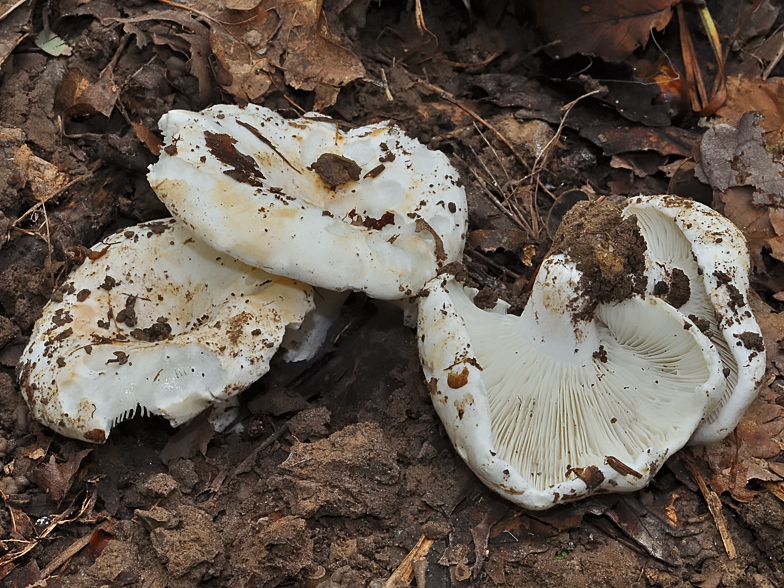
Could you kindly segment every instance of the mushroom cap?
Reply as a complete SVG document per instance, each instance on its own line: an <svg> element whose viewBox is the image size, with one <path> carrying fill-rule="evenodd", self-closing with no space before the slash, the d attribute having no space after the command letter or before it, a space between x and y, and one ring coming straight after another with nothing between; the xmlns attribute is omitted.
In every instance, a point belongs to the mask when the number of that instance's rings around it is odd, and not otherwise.
<svg viewBox="0 0 784 588"><path fill-rule="evenodd" d="M416 293L441 265L461 258L467 221L466 191L458 184L458 175L443 153L431 151L388 121L344 132L323 116L312 114L290 121L263 107L219 105L199 113L174 110L163 116L159 124L168 145L148 175L151 186L174 216L180 218L212 246L256 267L332 290L358 290L380 299L398 299Z"/></svg>
<svg viewBox="0 0 784 588"><path fill-rule="evenodd" d="M478 309L471 300L475 292L463 288L450 274L430 280L419 303L418 345L433 403L457 452L484 483L509 500L530 509L544 509L600 491L633 491L645 486L667 458L686 443L702 419L710 395L723 383L717 354L707 338L670 306L655 297L644 299L636 295L621 302L598 304L591 320L575 320L582 311L580 273L564 255L552 255L543 262L522 316L506 315L503 303L492 312Z"/></svg>
<svg viewBox="0 0 784 588"><path fill-rule="evenodd" d="M91 248L94 254L70 274L61 300L47 303L19 363L19 378L23 394L35 418L65 436L92 442L104 442L113 426L137 412L164 415L174 426L188 421L209 406L239 393L269 370L269 361L281 342L287 325L301 323L306 313L313 308L312 287L256 269L215 250L193 237L192 232L174 218L122 229Z"/></svg>
<svg viewBox="0 0 784 588"><path fill-rule="evenodd" d="M766 362L762 335L748 302L749 274L749 255L744 237L733 223L705 205L674 196L639 196L628 200L623 213L625 217L635 215L641 233L647 244L646 265L649 292L655 293L658 283L661 291L668 289L664 299L676 306L684 316L694 317L717 348L727 374L725 390L711 404L705 421L695 433L690 443L703 444L721 440L733 430L746 410L755 399L764 377Z"/></svg>

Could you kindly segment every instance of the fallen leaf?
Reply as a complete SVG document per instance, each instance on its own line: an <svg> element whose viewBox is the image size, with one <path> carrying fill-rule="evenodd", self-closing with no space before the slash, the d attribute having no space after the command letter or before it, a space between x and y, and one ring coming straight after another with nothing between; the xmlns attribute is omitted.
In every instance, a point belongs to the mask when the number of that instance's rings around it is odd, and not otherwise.
<svg viewBox="0 0 784 588"><path fill-rule="evenodd" d="M763 136L762 117L754 112L745 112L736 126L720 123L705 132L700 145L700 161L695 169L698 178L718 190L724 191L731 187L750 186L754 188L753 203L760 205L772 204L779 205L784 204L784 165L780 154L776 155L767 150Z"/></svg>
<svg viewBox="0 0 784 588"><path fill-rule="evenodd" d="M536 25L550 41L561 41L554 49L559 56L565 57L575 53L585 53L599 56L609 61L624 60L639 47L645 46L652 30L662 30L669 22L672 16L672 7L681 0L628 0L621 2L614 0L566 0L559 2L548 0L517 0L516 4L520 9L531 8L536 16ZM524 10L518 10L518 14L522 14Z"/></svg>
<svg viewBox="0 0 784 588"><path fill-rule="evenodd" d="M213 426L209 421L209 411L205 411L181 428L171 437L160 453L159 457L163 463L167 465L181 459L188 459L196 456L199 451L205 456L207 448L215 433Z"/></svg>
<svg viewBox="0 0 784 588"><path fill-rule="evenodd" d="M92 82L87 74L77 67L69 70L63 80L55 98L55 107L64 114L73 116L90 115L100 113L107 117L111 115L115 103L119 95L120 89L114 82L110 68L102 74L96 82Z"/></svg>
<svg viewBox="0 0 784 588"><path fill-rule="evenodd" d="M0 32L0 65L2 65L15 48L29 35L30 21L33 7L35 3L31 0L19 1L7 4L2 8Z"/></svg>
<svg viewBox="0 0 784 588"><path fill-rule="evenodd" d="M35 37L35 44L44 51L50 55L55 56L69 56L73 53L71 47L61 38L45 28Z"/></svg>
<svg viewBox="0 0 784 588"><path fill-rule="evenodd" d="M54 194L68 183L68 176L60 171L55 165L33 154L32 150L24 143L15 150L13 157L14 163L21 180L22 187L28 185L37 200L45 202Z"/></svg>
<svg viewBox="0 0 784 588"><path fill-rule="evenodd" d="M94 561L99 557L108 544L110 540L114 539L113 535L104 530L99 528L94 531L91 535L88 550L88 555L91 560Z"/></svg>
<svg viewBox="0 0 784 588"><path fill-rule="evenodd" d="M727 95L726 102L716 113L719 121L729 124L737 124L743 114L749 111L754 111L762 115L763 119L760 124L765 133L766 143L771 146L779 144L782 138L782 127L784 127L784 79L780 78L765 80L760 78L750 79L740 75L727 77Z"/></svg>
<svg viewBox="0 0 784 588"><path fill-rule="evenodd" d="M580 129L580 135L601 147L606 155L611 155L633 151L653 151L665 156L676 155L683 157L691 157L692 149L698 144L699 134L675 127L659 127L653 128L637 126L631 127L620 126L616 124L586 125Z"/></svg>
<svg viewBox="0 0 784 588"><path fill-rule="evenodd" d="M496 230L479 229L479 230L470 231L467 238L467 245L486 253L495 251L502 248L508 251L516 253L522 250L522 248L528 241L527 234L522 231L516 229Z"/></svg>
<svg viewBox="0 0 784 588"><path fill-rule="evenodd" d="M51 456L48 462L41 464L32 470L29 475L30 480L45 490L50 496L53 501L58 502L66 495L71 486L82 461L88 454L92 452L92 448L68 454L67 460L63 463L56 463L55 456Z"/></svg>

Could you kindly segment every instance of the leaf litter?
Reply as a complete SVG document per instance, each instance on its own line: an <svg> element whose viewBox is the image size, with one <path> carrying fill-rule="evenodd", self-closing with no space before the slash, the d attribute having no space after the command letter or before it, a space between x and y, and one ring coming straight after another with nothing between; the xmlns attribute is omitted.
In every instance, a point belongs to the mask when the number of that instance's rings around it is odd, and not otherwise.
<svg viewBox="0 0 784 588"><path fill-rule="evenodd" d="M286 586L318 577L326 588L410 582L434 588L470 577L476 586L588 585L675 585L677 577L696 585L784 584L780 549L768 526L784 519L783 384L784 218L780 187L780 72L774 44L781 17L769 3L718 3L710 7L717 24L732 33L726 66L747 73L726 78L726 101L707 132L691 112L655 122L614 103L642 101L646 115L670 110L667 86L684 78L680 36L672 18L674 2L661 2L645 17L633 2L622 16L606 2L574 3L578 18L534 22L540 28L474 1L471 16L460 2L417 3L410 13L393 3L339 2L274 3L237 0L225 3L62 3L49 17L50 31L72 48L72 55L50 56L27 33L44 30L23 2L3 13L0 149L15 166L0 171L0 451L4 459L0 580L11 585L211 585ZM242 397L243 433L217 434L205 419L177 432L152 419L134 419L120 426L106 445L92 449L51 436L31 422L14 384L12 366L47 298L58 296L74 255L114 229L166 215L142 177L155 156L157 120L167 109L233 101L262 103L288 114L313 108L354 126L391 117L421 140L451 156L469 190L471 224L465 266L488 300L501 295L518 306L549 244L546 219L557 197L574 189L588 199L695 189L745 231L752 256L753 303L768 350L768 383L733 435L720 443L673 456L648 489L631 495L598 497L543 513L526 513L494 497L469 473L438 429L409 332L396 311L354 296L331 332L326 347L305 365L281 364ZM626 62L613 77L604 70L547 78L542 50ZM646 72L665 51L673 69L661 83ZM695 55L712 56L707 38L692 34ZM543 156L538 136L525 126L532 121L551 139ZM715 75L705 58L702 71L709 100ZM615 27L597 27L591 20L604 13L614 16ZM686 5L693 34L700 13Z"/></svg>

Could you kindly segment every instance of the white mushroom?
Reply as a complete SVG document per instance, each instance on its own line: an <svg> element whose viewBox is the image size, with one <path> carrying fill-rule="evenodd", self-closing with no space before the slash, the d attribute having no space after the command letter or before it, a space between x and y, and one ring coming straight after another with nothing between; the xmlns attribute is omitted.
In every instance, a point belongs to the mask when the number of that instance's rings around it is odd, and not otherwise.
<svg viewBox="0 0 784 588"><path fill-rule="evenodd" d="M743 235L730 221L708 207L692 201L672 196L641 196L629 199L623 213L627 217L635 215L642 235L647 243L646 272L649 278L647 291L661 296L699 326L716 346L722 359L726 381L725 391L711 405L705 421L694 434L691 444L703 444L720 440L732 431L756 396L764 376L766 360L762 336L748 302L749 255Z"/></svg>
<svg viewBox="0 0 784 588"><path fill-rule="evenodd" d="M599 491L633 491L647 484L666 459L686 443L702 419L708 400L723 381L717 353L704 335L670 306L656 298L643 299L636 295L617 303L598 304L591 314L581 281L583 274L563 255L552 255L542 264L528 303L521 317L505 314L505 304L497 304L495 312L480 310L471 302L475 291L465 290L450 274L429 281L419 306L418 344L433 403L458 453L484 483L509 500L530 509L543 509Z"/></svg>
<svg viewBox="0 0 784 588"><path fill-rule="evenodd" d="M94 246L84 263L70 275L61 300L49 302L18 365L22 391L35 418L63 435L93 442L104 442L113 425L133 415L140 406L142 413L161 414L176 426L188 421L207 407L236 395L265 373L288 325L299 324L313 305L312 287L247 266L195 239L191 231L174 218L124 229Z"/></svg>
<svg viewBox="0 0 784 588"><path fill-rule="evenodd" d="M468 211L464 189L458 185L458 175L442 153L431 151L388 122L342 132L332 120L313 114L290 121L265 108L252 105L244 107L220 105L201 112L169 111L159 122L167 145L148 177L151 185L172 214L186 222L198 235L214 247L257 267L332 290L356 289L376 298L397 299L412 295L436 273L438 267L461 258Z"/></svg>

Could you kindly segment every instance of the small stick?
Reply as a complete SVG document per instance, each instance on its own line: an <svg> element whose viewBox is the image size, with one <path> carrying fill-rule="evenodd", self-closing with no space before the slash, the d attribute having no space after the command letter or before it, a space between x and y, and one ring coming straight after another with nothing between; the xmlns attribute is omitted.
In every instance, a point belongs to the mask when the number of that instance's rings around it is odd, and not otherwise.
<svg viewBox="0 0 784 588"><path fill-rule="evenodd" d="M114 521L104 521L92 531L88 533L80 538L75 540L71 545L67 547L41 571L41 578L45 579L52 575L57 569L75 555L83 548L90 543L92 536L95 531L102 530L111 533L115 525Z"/></svg>
<svg viewBox="0 0 784 588"><path fill-rule="evenodd" d="M423 534L415 546L406 556L398 567L386 582L385 588L396 588L401 585L408 586L414 577L413 562L421 559L425 557L434 543L434 539L429 539Z"/></svg>
<svg viewBox="0 0 784 588"><path fill-rule="evenodd" d="M722 540L729 559L732 560L736 558L737 554L735 547L728 529L727 523L723 513L723 506L719 497L714 491L709 488L694 463L687 459L683 459L683 462L693 475L706 501Z"/></svg>

